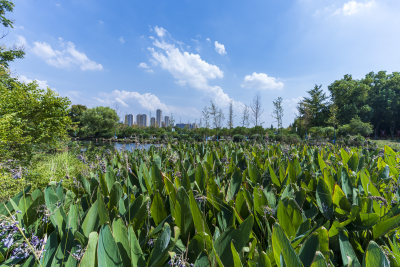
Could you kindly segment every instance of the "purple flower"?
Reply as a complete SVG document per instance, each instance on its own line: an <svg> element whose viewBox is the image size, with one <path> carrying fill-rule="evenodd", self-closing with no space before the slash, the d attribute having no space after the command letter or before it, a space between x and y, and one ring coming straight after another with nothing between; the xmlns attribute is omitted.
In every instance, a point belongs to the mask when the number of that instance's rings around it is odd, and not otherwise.
<svg viewBox="0 0 400 267"><path fill-rule="evenodd" d="M8 238L3 239L4 246L7 248L9 248L14 244L14 240L12 235L11 234L6 237Z"/></svg>

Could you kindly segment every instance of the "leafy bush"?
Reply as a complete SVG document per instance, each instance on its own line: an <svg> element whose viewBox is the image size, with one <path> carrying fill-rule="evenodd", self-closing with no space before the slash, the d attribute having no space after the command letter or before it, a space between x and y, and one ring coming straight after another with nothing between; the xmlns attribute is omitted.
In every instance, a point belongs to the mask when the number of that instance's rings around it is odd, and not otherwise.
<svg viewBox="0 0 400 267"><path fill-rule="evenodd" d="M350 135L361 135L365 137L368 136L373 133L373 128L371 124L362 122L360 118L356 116L355 118L351 119L350 123L348 124L342 125L339 129L339 133L341 136Z"/></svg>
<svg viewBox="0 0 400 267"><path fill-rule="evenodd" d="M239 134L235 134L233 137L233 142L241 142L245 140L245 137L244 136Z"/></svg>
<svg viewBox="0 0 400 267"><path fill-rule="evenodd" d="M34 150L42 149L49 150L56 148L61 140L65 140L67 136L67 130L71 122L67 110L70 103L68 99L59 96L53 91L48 88L47 90L40 89L36 82L25 84L10 76L7 70L0 66L0 159L16 159L28 162Z"/></svg>
<svg viewBox="0 0 400 267"><path fill-rule="evenodd" d="M254 141L262 141L262 136L259 134L254 134L250 136L250 139Z"/></svg>

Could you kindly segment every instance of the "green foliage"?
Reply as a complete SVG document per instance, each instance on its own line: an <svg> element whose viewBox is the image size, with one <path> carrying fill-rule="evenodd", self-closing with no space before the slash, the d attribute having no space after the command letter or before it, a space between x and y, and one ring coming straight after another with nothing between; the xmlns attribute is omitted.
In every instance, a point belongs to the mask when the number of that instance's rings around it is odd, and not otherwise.
<svg viewBox="0 0 400 267"><path fill-rule="evenodd" d="M11 49L7 49L7 48L3 46L1 47L0 48L0 65L6 68L8 68L9 64L9 62L13 61L18 58L23 58L23 57L25 53L22 49L23 48ZM12 12L14 7L14 3L12 1L4 0L0 0L0 23L6 28L8 27L12 28L13 26L13 21L7 18L6 15L7 12Z"/></svg>
<svg viewBox="0 0 400 267"><path fill-rule="evenodd" d="M86 110L82 113L81 118L82 136L86 138L90 137L93 138L109 138L114 136L119 118L115 110L108 107L100 107L102 106Z"/></svg>
<svg viewBox="0 0 400 267"><path fill-rule="evenodd" d="M329 113L329 109L327 101L328 98L321 88L323 85L315 85L314 88L307 92L309 95L309 97L306 97L299 103L298 108L300 118L304 121L305 127L325 126L327 122L326 119Z"/></svg>
<svg viewBox="0 0 400 267"><path fill-rule="evenodd" d="M102 166L92 168L88 173L77 176L76 181L68 187L52 181L44 190L27 189L10 200L0 204L1 220L11 220L13 215L28 239L33 235L47 238L44 252L41 245L36 253L45 253L41 260L47 266L57 264L95 266L102 265L143 266L188 265L203 266L362 266L400 266L400 212L398 179L400 172L400 154L386 146L383 154L378 151L358 148L346 149L331 145L318 147L303 145L290 146L227 142L187 143L182 142L149 149L109 153L101 157ZM11 253L24 239L21 235L13 234L15 244L10 247L4 245L9 242L0 236L0 251L3 256L2 263L10 260ZM35 260L30 250L31 258L22 258L20 264Z"/></svg>
<svg viewBox="0 0 400 267"><path fill-rule="evenodd" d="M53 91L49 89L45 90L40 89L35 82L25 84L11 77L7 74L5 69L1 68L2 74L0 77L0 158L7 158L28 159L34 148L45 149L52 149L57 147L58 143L67 137L67 129L70 123L70 119L67 115L67 110L69 103L67 98L60 97Z"/></svg>

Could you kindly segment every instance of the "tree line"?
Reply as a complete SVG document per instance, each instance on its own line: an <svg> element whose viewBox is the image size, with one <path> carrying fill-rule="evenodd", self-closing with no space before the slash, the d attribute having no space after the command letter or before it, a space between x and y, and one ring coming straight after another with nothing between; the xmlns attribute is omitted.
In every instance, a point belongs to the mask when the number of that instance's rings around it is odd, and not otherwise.
<svg viewBox="0 0 400 267"><path fill-rule="evenodd" d="M335 81L328 86L329 96L324 92L321 85L315 85L315 87L307 92L308 96L301 101L298 106L299 115L294 122L293 126L298 128L299 132L303 133L312 128L319 127L332 127L340 131L352 133L359 132L363 135L371 135L374 137L391 137L400 136L400 72L395 72L388 74L384 71L379 71L378 73L370 72L361 79L353 79L351 75L347 74L341 79Z"/></svg>

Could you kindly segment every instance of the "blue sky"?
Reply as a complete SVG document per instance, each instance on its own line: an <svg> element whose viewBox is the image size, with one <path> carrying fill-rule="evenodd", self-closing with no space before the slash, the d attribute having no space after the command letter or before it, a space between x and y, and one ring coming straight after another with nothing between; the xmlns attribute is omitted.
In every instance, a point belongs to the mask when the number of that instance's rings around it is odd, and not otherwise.
<svg viewBox="0 0 400 267"><path fill-rule="evenodd" d="M24 46L26 57L11 64L12 73L24 81L37 80L40 86L48 86L63 96L68 96L73 104L84 104L90 107L102 105L115 108L121 117L127 113L151 113L154 117L156 108L161 108L165 116L173 113L176 122L199 121L203 107L213 101L225 111L231 101L234 105L235 125L239 123L243 105L249 105L256 94L260 93L263 109L262 119L264 127L274 123L272 116L272 101L280 96L284 99L284 126L290 125L295 116L297 102L316 84L322 84L324 89L332 82L348 73L359 79L370 71L385 70L389 72L400 71L400 0L286 0L213 1L167 0L162 1L48 0L18 0L11 16L16 25L2 41L8 45Z"/></svg>

